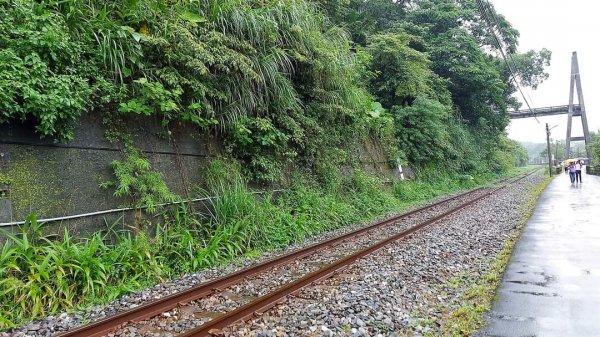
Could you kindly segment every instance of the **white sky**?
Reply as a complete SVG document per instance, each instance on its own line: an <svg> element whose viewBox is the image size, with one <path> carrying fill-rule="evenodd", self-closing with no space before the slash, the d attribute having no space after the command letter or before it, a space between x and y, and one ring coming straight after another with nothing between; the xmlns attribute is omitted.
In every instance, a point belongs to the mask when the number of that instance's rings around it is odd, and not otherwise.
<svg viewBox="0 0 600 337"><path fill-rule="evenodd" d="M528 50L546 48L552 51L551 67L546 68L551 77L535 90L527 88L533 102L532 107L542 107L568 104L571 56L573 51L577 51L585 106L590 131L600 130L600 69L597 65L600 54L600 45L597 41L597 37L600 32L600 20L598 16L598 2L591 0L491 0L498 13L503 14L520 33L519 44L519 52L524 52ZM512 120L508 128L508 133L510 138L520 141L545 142L545 122L551 127L556 126L551 132L551 138L565 140L566 134L567 114L555 116L538 117L539 125L534 118ZM573 117L572 136L582 136L581 118Z"/></svg>

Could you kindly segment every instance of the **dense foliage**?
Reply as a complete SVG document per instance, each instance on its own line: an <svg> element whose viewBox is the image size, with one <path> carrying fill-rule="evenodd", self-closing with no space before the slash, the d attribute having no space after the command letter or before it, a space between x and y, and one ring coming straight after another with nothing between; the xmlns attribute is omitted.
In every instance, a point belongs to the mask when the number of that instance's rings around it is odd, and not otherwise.
<svg viewBox="0 0 600 337"><path fill-rule="evenodd" d="M369 82L370 91L396 119L398 143L408 160L420 166L437 165L443 160L450 168L471 170L476 162L481 169L495 169L499 164L498 151L506 151L509 156L523 151L514 149L517 143L507 147L504 130L508 120L506 113L508 107L518 107L516 99L510 96L517 90L508 68L501 58L497 41L491 31L498 37L504 50L515 54L519 33L491 6L487 17L483 17L476 1L467 0L458 2L449 0L431 1L402 1L320 0L321 5L337 23L349 30L356 45L365 47L373 58L369 70L372 75ZM551 52L544 50L512 55L510 59L518 76L523 84L535 88L549 75L543 70L549 63Z"/></svg>
<svg viewBox="0 0 600 337"><path fill-rule="evenodd" d="M96 0L30 1L0 0L0 123L26 122L34 125L39 135L66 142L74 137L73 129L84 112L100 114L109 125L129 115L158 116L167 131L173 123L192 123L202 132L218 130L230 154L246 163L245 171L258 180L275 181L282 179L282 170L293 163L319 171L322 166L351 161L349 150L371 136L388 145L389 160L407 160L418 166L430 166L441 161L452 161L447 167L464 170L464 161L476 161L483 170L490 168L507 120L506 109L516 101L510 95L516 90L505 64L501 62L487 23L479 14L475 1L313 0L256 0L100 1ZM543 70L551 55L544 49L514 56L515 66L525 84L535 87L548 76ZM500 15L493 27L508 50L515 52L519 33Z"/></svg>
<svg viewBox="0 0 600 337"><path fill-rule="evenodd" d="M594 164L596 161L600 160L600 129L599 131L591 133L591 142L592 143L588 144L588 148L590 151L594 160Z"/></svg>
<svg viewBox="0 0 600 337"><path fill-rule="evenodd" d="M101 183L101 187L109 189L114 189L114 196L119 197L128 198L128 205L138 208L143 208L150 213L155 213L159 204L177 201L179 198L169 190L160 173L152 170L150 162L141 155L140 151L128 145L125 152L125 161L120 161L116 160L112 162L115 177L115 181L109 181Z"/></svg>
<svg viewBox="0 0 600 337"><path fill-rule="evenodd" d="M57 13L35 11L32 4L12 3L1 1L0 9L0 123L15 120L34 120L39 135L65 139L72 138L72 129L74 124L88 106L93 89L88 80L93 76L90 68L78 67L77 64L85 52L83 44L72 37L61 15Z"/></svg>

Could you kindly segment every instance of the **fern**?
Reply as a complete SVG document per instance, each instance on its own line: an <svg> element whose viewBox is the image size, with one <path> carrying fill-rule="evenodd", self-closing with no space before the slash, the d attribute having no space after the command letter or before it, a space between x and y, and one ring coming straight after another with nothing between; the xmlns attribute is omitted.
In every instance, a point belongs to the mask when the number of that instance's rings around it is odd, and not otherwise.
<svg viewBox="0 0 600 337"><path fill-rule="evenodd" d="M116 160L112 162L115 177L114 181L105 182L100 185L104 188L114 188L114 196L128 198L131 206L138 208L144 208L151 213L155 213L159 208L161 203L173 202L180 199L177 195L171 192L163 179L162 175L158 172L153 171L150 163L147 159L143 158L141 152L129 144L125 150L125 161L119 161Z"/></svg>

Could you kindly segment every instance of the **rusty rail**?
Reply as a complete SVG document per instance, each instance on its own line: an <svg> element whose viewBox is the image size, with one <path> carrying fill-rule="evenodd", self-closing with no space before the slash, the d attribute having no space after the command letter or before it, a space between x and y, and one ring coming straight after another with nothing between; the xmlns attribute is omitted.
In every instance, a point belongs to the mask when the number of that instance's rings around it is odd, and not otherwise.
<svg viewBox="0 0 600 337"><path fill-rule="evenodd" d="M234 310L224 314L196 328L181 334L177 337L201 337L208 336L238 321L248 319L256 313L261 313L271 308L284 298L297 292L303 288L315 282L325 279L342 270L348 267L359 259L364 257L382 248L391 243L407 237L415 232L475 203L480 200L489 196L513 183L525 178L537 171L532 172L476 198L449 210L441 214L374 244L355 253L339 260L288 284L249 303Z"/></svg>
<svg viewBox="0 0 600 337"><path fill-rule="evenodd" d="M322 242L317 243L282 256L274 258L253 266L195 286L183 291L144 304L137 307L105 318L60 334L59 337L100 337L126 324L147 319L192 301L200 299L254 275L264 272L274 267L299 259L328 247L341 243L353 237L361 235L374 229L388 225L417 213L436 207L453 200L467 196L482 190L482 187L455 196L390 218ZM502 178L501 182L507 180Z"/></svg>

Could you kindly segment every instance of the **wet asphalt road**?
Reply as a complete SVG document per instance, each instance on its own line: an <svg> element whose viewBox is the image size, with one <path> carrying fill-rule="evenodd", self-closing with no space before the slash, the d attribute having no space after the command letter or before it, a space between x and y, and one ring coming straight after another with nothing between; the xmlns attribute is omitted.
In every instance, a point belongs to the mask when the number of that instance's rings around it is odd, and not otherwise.
<svg viewBox="0 0 600 337"><path fill-rule="evenodd" d="M583 184L571 185L567 175L562 174L552 181L539 200L533 215L524 229L521 239L516 246L498 292L498 299L493 308L483 335L488 336L520 336L524 337L569 336L600 336L600 177L583 174Z"/></svg>

